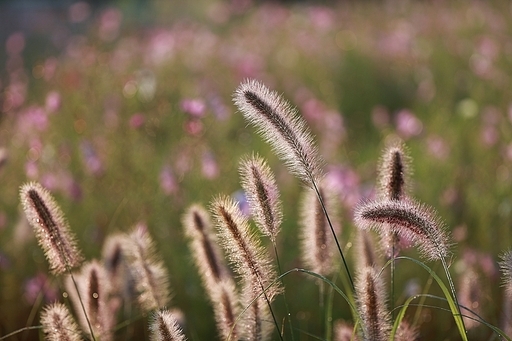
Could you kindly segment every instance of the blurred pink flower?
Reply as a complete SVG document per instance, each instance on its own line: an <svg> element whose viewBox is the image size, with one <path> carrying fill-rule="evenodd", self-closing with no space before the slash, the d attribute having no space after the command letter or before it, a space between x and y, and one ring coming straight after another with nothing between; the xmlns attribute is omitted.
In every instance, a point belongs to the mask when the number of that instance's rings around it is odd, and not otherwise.
<svg viewBox="0 0 512 341"><path fill-rule="evenodd" d="M83 141L80 146L82 154L82 158L88 172L89 173L95 176L99 176L103 174L104 169L103 168L103 164L94 148L91 143L87 141Z"/></svg>
<svg viewBox="0 0 512 341"><path fill-rule="evenodd" d="M139 114L135 114L130 117L129 124L130 128L134 129L138 129L142 127L143 126L145 122L145 118L143 114L137 113Z"/></svg>
<svg viewBox="0 0 512 341"><path fill-rule="evenodd" d="M450 151L450 149L445 140L439 136L434 135L430 135L427 139L427 148L429 153L436 158L442 160L446 160L449 155Z"/></svg>
<svg viewBox="0 0 512 341"><path fill-rule="evenodd" d="M185 99L181 101L180 106L181 108L184 112L189 114L194 117L198 117L199 118L204 116L205 112L206 106L203 100L199 99Z"/></svg>
<svg viewBox="0 0 512 341"><path fill-rule="evenodd" d="M329 167L325 178L325 182L329 188L331 188L340 198L346 208L351 209L361 200L362 196L360 185L361 185L359 176L355 170L349 167L341 165Z"/></svg>
<svg viewBox="0 0 512 341"><path fill-rule="evenodd" d="M178 185L176 181L175 177L170 166L169 165L165 165L162 169L159 176L160 182L160 187L164 193L164 194L168 195L175 194L178 190Z"/></svg>
<svg viewBox="0 0 512 341"><path fill-rule="evenodd" d="M107 9L101 14L99 28L99 38L105 41L108 42L115 40L118 37L122 20L122 15L121 11L115 8Z"/></svg>
<svg viewBox="0 0 512 341"><path fill-rule="evenodd" d="M72 23L79 23L84 21L89 17L91 13L91 9L89 4L84 1L80 1L73 4L69 7L68 13L69 21Z"/></svg>
<svg viewBox="0 0 512 341"><path fill-rule="evenodd" d="M219 176L219 170L218 165L215 159L215 156L210 152L205 152L204 154L203 152L201 167L202 165L202 174L208 179L213 179Z"/></svg>
<svg viewBox="0 0 512 341"><path fill-rule="evenodd" d="M25 173L28 179L34 180L38 178L39 172L38 166L36 162L34 161L27 161L25 164Z"/></svg>
<svg viewBox="0 0 512 341"><path fill-rule="evenodd" d="M187 120L184 124L184 129L189 135L196 136L201 134L203 130L203 125L201 121L197 119L190 119L192 120Z"/></svg>
<svg viewBox="0 0 512 341"><path fill-rule="evenodd" d="M53 113L57 111L60 107L61 103L61 98L60 94L56 91L52 91L47 94L45 102L45 108L47 113Z"/></svg>
<svg viewBox="0 0 512 341"><path fill-rule="evenodd" d="M396 120L396 128L399 134L405 139L418 135L422 132L423 126L422 122L410 111L405 108L397 113L395 120Z"/></svg>
<svg viewBox="0 0 512 341"><path fill-rule="evenodd" d="M7 39L5 44L5 48L8 55L11 56L18 55L24 50L25 46L25 37L23 33L21 32L15 32L10 35Z"/></svg>

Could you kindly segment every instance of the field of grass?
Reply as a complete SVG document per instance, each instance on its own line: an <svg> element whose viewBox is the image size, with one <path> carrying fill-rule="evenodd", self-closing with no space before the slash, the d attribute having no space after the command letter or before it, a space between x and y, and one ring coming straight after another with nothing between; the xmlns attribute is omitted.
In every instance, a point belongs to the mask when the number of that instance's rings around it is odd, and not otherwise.
<svg viewBox="0 0 512 341"><path fill-rule="evenodd" d="M276 242L282 271L302 267L299 228L303 184L294 178L233 104L233 92L245 79L257 79L282 95L303 115L325 160L326 178L337 196L341 228L339 238L351 271L356 272L354 208L362 201L374 197L379 160L386 143L399 137L407 147L413 169L409 191L415 199L435 208L453 238L452 257L447 260L457 288L463 288L464 273L475 272L479 295L472 304L486 322L512 332L512 320L503 321L504 312L512 301L504 296L498 256L512 247L512 15L512 8L506 1L484 2L356 2L322 5L303 2L285 5L244 1L199 1L194 5L172 5L156 0L143 9L121 2L115 7L93 9L83 2L70 6L48 33L15 31L0 43L0 255L0 337L27 326L39 326L39 314L44 305L63 298L63 278L48 273L48 264L20 207L19 187L29 181L38 181L52 193L64 213L86 259L100 259L103 240L115 231L128 232L137 224L145 224L169 273L172 298L169 307L183 311L185 336L190 340L213 340L216 330L212 310L204 291L185 238L181 218L188 206L199 202L208 207L213 197L224 193L245 204L238 173L239 159L254 152L266 158L275 175L283 204L284 220ZM327 339L324 310L332 303L332 320L352 320L351 311L342 297L306 274L293 273L283 278L286 298L276 297L275 310L285 340ZM446 302L431 298L407 310L406 319L418 328L422 340L460 340L460 336ZM442 297L442 291L421 267L403 259L396 264L394 306L402 305L408 297L423 291ZM146 315L118 328L115 339L148 339ZM499 340L489 327L480 325L468 331L469 340ZM39 329L13 335L9 340L32 340L44 336ZM341 287L345 269L340 264L335 275L327 276ZM444 279L444 272L440 262L425 262ZM413 246L402 253L417 260L418 254ZM287 308L294 328L293 334L285 320ZM269 239L262 238L263 244L274 254ZM385 285L389 285L388 268L384 269Z"/></svg>

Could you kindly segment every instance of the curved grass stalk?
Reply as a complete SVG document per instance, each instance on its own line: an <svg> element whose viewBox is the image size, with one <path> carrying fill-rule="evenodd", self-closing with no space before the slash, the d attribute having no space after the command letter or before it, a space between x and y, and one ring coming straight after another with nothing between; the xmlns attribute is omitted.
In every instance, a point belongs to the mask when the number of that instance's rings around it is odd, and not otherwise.
<svg viewBox="0 0 512 341"><path fill-rule="evenodd" d="M438 284L440 288L445 296L451 312L456 324L459 331L460 336L464 341L468 341L466 331L458 303L451 278L445 261L443 259L443 266L447 274L448 280L450 283L451 290L449 290L441 279L432 269L422 262L413 258L408 257L404 256L400 256L395 259L403 259L411 261L419 265L425 269L432 277Z"/></svg>
<svg viewBox="0 0 512 341"><path fill-rule="evenodd" d="M444 298L433 295L427 294L420 294L408 298L404 304L396 307L397 309L400 308L399 312L391 333L390 341L394 340L395 335L402 320L405 315L406 311L409 306L421 307L425 307L439 310L447 312L451 312L451 310L442 307L430 305L426 305L422 303L411 303L415 298L421 298L423 303L425 298L430 298L440 300L445 302L448 301ZM512 339L508 336L499 328L487 322L481 317L477 314L472 311L468 308L461 306L463 308L467 310L477 317L474 317L462 314L462 317L470 319L478 322L484 325L500 336L508 341L512 341Z"/></svg>
<svg viewBox="0 0 512 341"><path fill-rule="evenodd" d="M247 306L243 308L239 315L237 317L231 331L230 336L233 331L235 326L240 320L243 315L255 301L261 297L268 290L273 286L278 284L284 277L294 272L300 272L317 278L328 284L332 289L345 299L351 310L355 325L359 324L360 317L357 310L355 306L349 297L333 282L327 278L321 275L311 271L304 269L298 268L294 268L287 271L280 275L266 287L264 291L256 296L253 300L249 302ZM229 336L228 341L232 339Z"/></svg>
<svg viewBox="0 0 512 341"><path fill-rule="evenodd" d="M11 337L28 330L42 329L44 327L41 325L37 326L32 326L26 327L19 329L1 337L0 336L0 340L5 340Z"/></svg>

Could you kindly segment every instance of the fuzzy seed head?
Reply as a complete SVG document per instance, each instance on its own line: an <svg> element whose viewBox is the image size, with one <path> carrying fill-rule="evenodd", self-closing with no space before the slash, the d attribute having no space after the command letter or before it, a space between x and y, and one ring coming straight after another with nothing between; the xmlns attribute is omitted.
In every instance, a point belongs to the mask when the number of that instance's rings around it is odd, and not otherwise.
<svg viewBox="0 0 512 341"><path fill-rule="evenodd" d="M54 303L44 309L41 315L41 322L45 336L47 341L79 341L83 340L80 332L76 323L70 314L66 306L61 303Z"/></svg>
<svg viewBox="0 0 512 341"><path fill-rule="evenodd" d="M243 159L240 165L239 169L242 185L247 197L253 218L263 234L269 237L275 243L276 237L279 232L282 220L282 211L279 193L274 176L272 172L263 158L254 155L250 157Z"/></svg>
<svg viewBox="0 0 512 341"><path fill-rule="evenodd" d="M209 213L200 204L194 204L188 208L182 218L182 223L184 227L185 233L189 240L189 244L193 255L196 266L197 266L205 288L208 292L213 289L223 280L230 276L224 264L223 258L217 244L217 239L214 233Z"/></svg>
<svg viewBox="0 0 512 341"><path fill-rule="evenodd" d="M162 309L154 313L150 326L150 341L185 341L186 339L177 321L177 317L172 313L166 309Z"/></svg>
<svg viewBox="0 0 512 341"><path fill-rule="evenodd" d="M358 206L355 211L355 222L358 227L362 229L375 229L382 233L388 233L389 229L415 242L423 256L429 260L437 260L445 258L449 255L449 238L442 223L431 208L408 199L399 201L393 200L385 200L381 201L364 203Z"/></svg>
<svg viewBox="0 0 512 341"><path fill-rule="evenodd" d="M356 282L356 292L358 308L361 316L361 322L363 333L363 340L368 341L388 341L391 328L390 316L385 304L386 299L385 295L384 286L381 278L377 274L374 268L370 267L365 267L358 275Z"/></svg>
<svg viewBox="0 0 512 341"><path fill-rule="evenodd" d="M65 286L72 303L82 330L90 335L90 331L87 319L88 318L92 328L94 335L102 340L112 340L112 329L115 323L113 312L110 310L109 299L111 291L110 282L107 277L106 271L100 263L94 260L84 264L81 270L73 275L79 291L78 295L71 276L67 276L65 282ZM82 307L82 302L85 309L86 316Z"/></svg>
<svg viewBox="0 0 512 341"><path fill-rule="evenodd" d="M127 241L123 247L123 252L127 259L129 270L134 281L138 295L138 302L142 309L147 312L167 306L170 299L170 292L167 271L163 263L157 255L152 238L144 225L138 224L128 236Z"/></svg>
<svg viewBox="0 0 512 341"><path fill-rule="evenodd" d="M237 204L230 198L226 196L219 196L213 200L211 207L211 211L213 215L221 245L225 252L229 261L233 266L235 271L240 277L243 283L254 283L258 284L254 288L256 295L261 293L263 289L268 287L276 280L277 275L272 266L271 261L261 244L253 232L251 232L247 221L240 211ZM265 293L270 301L282 290L275 282Z"/></svg>
<svg viewBox="0 0 512 341"><path fill-rule="evenodd" d="M240 328L236 320L240 311L238 296L234 282L231 280L224 280L212 289L212 300L217 327L219 334L221 340L239 340Z"/></svg>
<svg viewBox="0 0 512 341"><path fill-rule="evenodd" d="M419 339L419 332L417 327L413 326L412 326L407 322L408 321L402 320L395 334L395 336L394 340L397 341L418 341Z"/></svg>
<svg viewBox="0 0 512 341"><path fill-rule="evenodd" d="M501 255L500 256L501 260L499 263L499 265L503 275L503 282L506 289L506 294L510 297L508 298L512 299L512 251L507 251Z"/></svg>
<svg viewBox="0 0 512 341"><path fill-rule="evenodd" d="M38 183L32 182L24 185L20 188L20 199L27 219L34 230L37 239L39 244L43 250L50 266L50 270L53 274L58 275L77 267L81 264L83 258L76 244L74 236L70 230L68 225L60 208L49 192Z"/></svg>
<svg viewBox="0 0 512 341"><path fill-rule="evenodd" d="M354 326L347 323L347 322L340 320L339 320L335 322L334 327L334 340L337 341L357 341L359 340L356 333L355 332Z"/></svg>
<svg viewBox="0 0 512 341"><path fill-rule="evenodd" d="M406 197L409 184L411 170L410 169L410 158L406 151L405 147L402 143L396 142L386 148L382 156L379 169L379 195L381 199L394 200L401 200Z"/></svg>
<svg viewBox="0 0 512 341"><path fill-rule="evenodd" d="M330 274L335 268L335 260L336 246L332 236L328 222L316 193L313 189L306 188L302 202L301 209L300 225L301 229L301 246L302 260L309 269L324 276ZM330 214L335 230L339 230L340 223L336 221L336 210L335 195L324 186L319 186L319 192L322 197L327 210Z"/></svg>
<svg viewBox="0 0 512 341"><path fill-rule="evenodd" d="M271 91L262 84L254 80L249 80L240 84L234 94L234 102L249 123L256 127L265 140L270 144L280 159L284 161L291 172L309 186L312 186L312 182L317 182L322 176L322 166L317 149L303 119L291 105L282 99L277 92Z"/></svg>

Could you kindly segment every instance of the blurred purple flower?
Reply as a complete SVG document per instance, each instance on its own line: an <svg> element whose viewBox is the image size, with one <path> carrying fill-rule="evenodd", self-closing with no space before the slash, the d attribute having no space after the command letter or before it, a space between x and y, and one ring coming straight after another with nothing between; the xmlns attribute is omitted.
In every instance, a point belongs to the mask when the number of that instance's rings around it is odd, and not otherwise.
<svg viewBox="0 0 512 341"><path fill-rule="evenodd" d="M84 21L89 17L91 13L91 9L89 4L84 1L80 1L73 4L69 7L68 13L69 21L72 23L79 23Z"/></svg>
<svg viewBox="0 0 512 341"><path fill-rule="evenodd" d="M164 193L164 194L168 195L175 194L178 190L178 186L174 175L170 166L169 165L165 165L162 169L159 176L160 182L160 187Z"/></svg>
<svg viewBox="0 0 512 341"><path fill-rule="evenodd" d="M180 106L182 110L186 113L190 114L191 116L199 118L204 116L205 112L206 106L203 100L199 99L185 99L181 101Z"/></svg>
<svg viewBox="0 0 512 341"><path fill-rule="evenodd" d="M143 126L145 122L145 118L143 114L138 113L136 114L135 114L130 117L129 124L130 128L134 129L138 129L142 127Z"/></svg>
<svg viewBox="0 0 512 341"><path fill-rule="evenodd" d="M57 111L60 108L61 104L61 98L60 94L56 91L52 91L47 94L45 102L45 108L47 113L53 113Z"/></svg>
<svg viewBox="0 0 512 341"><path fill-rule="evenodd" d="M24 298L28 304L33 305L36 301L39 295L42 294L44 302L52 302L57 300L58 296L58 291L56 287L44 272L40 272L36 275L25 282L24 287Z"/></svg>
<svg viewBox="0 0 512 341"><path fill-rule="evenodd" d="M109 42L114 40L118 37L122 20L122 15L121 11L115 8L110 8L105 10L104 10L100 17L99 32L100 39L104 41Z"/></svg>
<svg viewBox="0 0 512 341"><path fill-rule="evenodd" d="M204 154L203 152L201 167L202 165L202 174L208 179L213 179L219 176L219 169L214 155L210 152L205 152Z"/></svg>
<svg viewBox="0 0 512 341"><path fill-rule="evenodd" d="M82 154L82 158L88 172L94 176L98 176L102 175L104 170L103 165L100 159L91 143L87 141L83 141L80 146Z"/></svg>
<svg viewBox="0 0 512 341"><path fill-rule="evenodd" d="M39 172L38 166L36 162L34 161L30 161L30 160L25 163L25 173L28 179L34 180L38 178Z"/></svg>
<svg viewBox="0 0 512 341"><path fill-rule="evenodd" d="M398 132L402 137L402 138L407 139L411 137L419 135L423 129L423 125L421 121L410 111L405 108L397 113L396 118L396 128Z"/></svg>
<svg viewBox="0 0 512 341"><path fill-rule="evenodd" d="M23 111L20 115L18 122L18 128L22 135L30 136L34 131L45 131L48 126L48 118L46 113L44 109L38 106L30 106Z"/></svg>
<svg viewBox="0 0 512 341"><path fill-rule="evenodd" d="M5 270L6 270L11 267L11 262L7 257L6 255L0 252L0 269Z"/></svg>
<svg viewBox="0 0 512 341"><path fill-rule="evenodd" d="M201 134L203 130L203 125L201 121L197 119L189 119L191 120L187 120L184 124L184 129L189 135L193 136L197 136Z"/></svg>
<svg viewBox="0 0 512 341"><path fill-rule="evenodd" d="M11 56L18 55L24 50L25 46L25 37L23 33L21 32L15 32L10 35L7 39L5 44L5 48L8 55Z"/></svg>
<svg viewBox="0 0 512 341"><path fill-rule="evenodd" d="M246 217L250 217L251 213L250 212L250 208L245 192L242 190L238 190L232 194L232 198L237 202L239 208L242 214Z"/></svg>
<svg viewBox="0 0 512 341"><path fill-rule="evenodd" d="M360 177L354 169L341 165L329 167L325 179L327 186L337 193L347 209L352 209L361 200L362 196L360 185Z"/></svg>

